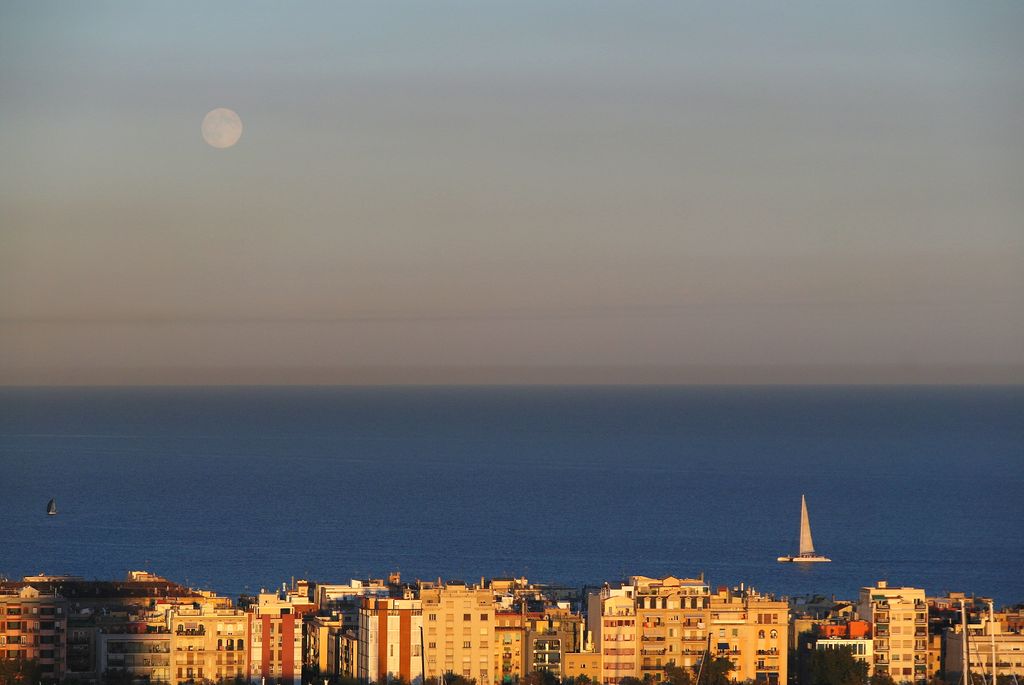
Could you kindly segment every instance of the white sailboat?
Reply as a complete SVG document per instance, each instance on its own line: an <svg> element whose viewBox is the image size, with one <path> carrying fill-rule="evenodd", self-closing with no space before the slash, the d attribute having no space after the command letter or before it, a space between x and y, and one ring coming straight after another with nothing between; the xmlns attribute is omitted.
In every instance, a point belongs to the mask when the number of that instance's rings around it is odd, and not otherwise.
<svg viewBox="0 0 1024 685"><path fill-rule="evenodd" d="M813 544L805 496L801 495L801 512L799 553L795 556L781 556L777 558L777 562L795 562L799 563L830 562L829 558L816 554Z"/></svg>

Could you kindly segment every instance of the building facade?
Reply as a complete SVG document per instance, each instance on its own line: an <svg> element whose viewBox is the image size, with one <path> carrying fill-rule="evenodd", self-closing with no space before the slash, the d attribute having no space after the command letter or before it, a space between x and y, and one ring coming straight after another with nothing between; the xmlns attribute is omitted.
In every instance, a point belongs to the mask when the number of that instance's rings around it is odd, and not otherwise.
<svg viewBox="0 0 1024 685"><path fill-rule="evenodd" d="M26 586L8 591L0 591L0 658L37 661L44 678L51 680L59 680L65 675L66 667L67 600L52 594L44 594L32 586Z"/></svg>
<svg viewBox="0 0 1024 685"><path fill-rule="evenodd" d="M358 617L357 678L379 684L396 680L411 683L422 678L422 667L423 613L421 600L412 598L379 598L369 597L364 599Z"/></svg>
<svg viewBox="0 0 1024 685"><path fill-rule="evenodd" d="M889 587L885 581L880 581L873 587L861 588L857 605L857 613L860 618L871 622L873 630L874 674L886 673L897 682L916 682L928 679L929 646L928 641L928 619L929 611L924 590L910 587Z"/></svg>
<svg viewBox="0 0 1024 685"><path fill-rule="evenodd" d="M424 585L420 588L425 636L426 674L428 678L451 673L474 679L479 683L490 683L493 677L495 626L495 608L492 590L478 586L469 586L463 583L450 582L431 586Z"/></svg>

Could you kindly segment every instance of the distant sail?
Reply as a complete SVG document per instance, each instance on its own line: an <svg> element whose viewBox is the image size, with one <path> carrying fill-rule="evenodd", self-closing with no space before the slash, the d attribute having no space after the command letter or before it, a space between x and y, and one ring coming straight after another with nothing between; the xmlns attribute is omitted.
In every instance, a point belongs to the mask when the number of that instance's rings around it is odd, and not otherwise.
<svg viewBox="0 0 1024 685"><path fill-rule="evenodd" d="M793 562L802 563L829 562L832 560L815 552L810 528L809 517L805 496L801 494L801 512L800 525L799 552L796 556L788 555L778 557L778 562Z"/></svg>
<svg viewBox="0 0 1024 685"><path fill-rule="evenodd" d="M47 514L52 516L57 514L57 510L55 502L55 499L51 498L48 503L47 508Z"/></svg>
<svg viewBox="0 0 1024 685"><path fill-rule="evenodd" d="M801 495L801 516L800 531L799 556L814 556L814 548L805 496Z"/></svg>

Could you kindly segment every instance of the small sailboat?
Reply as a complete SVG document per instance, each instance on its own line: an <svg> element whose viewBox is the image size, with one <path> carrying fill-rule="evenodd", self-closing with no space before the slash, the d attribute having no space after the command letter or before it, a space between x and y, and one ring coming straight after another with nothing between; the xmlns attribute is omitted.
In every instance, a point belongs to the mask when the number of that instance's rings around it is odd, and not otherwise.
<svg viewBox="0 0 1024 685"><path fill-rule="evenodd" d="M799 553L795 556L781 556L777 558L777 562L794 562L801 563L830 562L831 559L817 554L814 549L810 526L808 513L805 496L801 495L801 512Z"/></svg>
<svg viewBox="0 0 1024 685"><path fill-rule="evenodd" d="M58 512L57 511L55 500L54 498L51 498L47 505L47 514L51 516L55 516Z"/></svg>

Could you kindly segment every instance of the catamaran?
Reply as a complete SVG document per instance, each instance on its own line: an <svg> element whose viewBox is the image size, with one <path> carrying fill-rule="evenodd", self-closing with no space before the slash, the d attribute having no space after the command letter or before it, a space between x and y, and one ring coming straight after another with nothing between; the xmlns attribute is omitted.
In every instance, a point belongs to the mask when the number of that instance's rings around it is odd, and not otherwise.
<svg viewBox="0 0 1024 685"><path fill-rule="evenodd" d="M781 556L777 558L777 562L795 562L799 563L830 562L831 559L817 554L814 549L810 526L808 513L805 496L801 495L801 512L799 554L795 556Z"/></svg>

